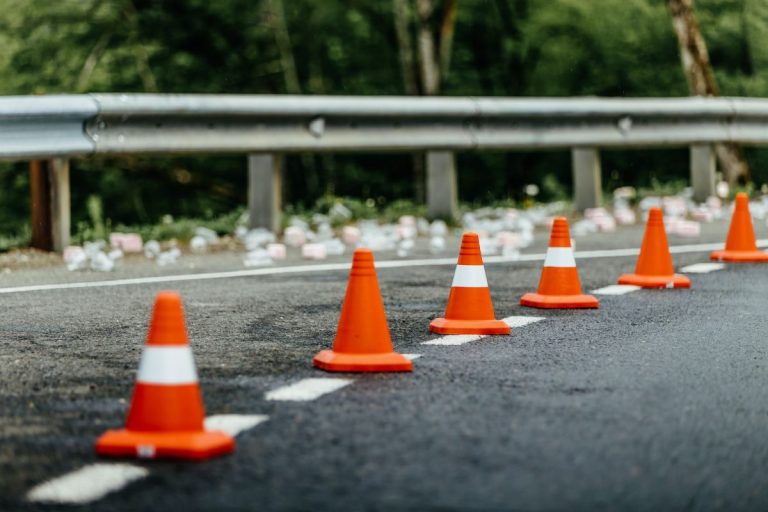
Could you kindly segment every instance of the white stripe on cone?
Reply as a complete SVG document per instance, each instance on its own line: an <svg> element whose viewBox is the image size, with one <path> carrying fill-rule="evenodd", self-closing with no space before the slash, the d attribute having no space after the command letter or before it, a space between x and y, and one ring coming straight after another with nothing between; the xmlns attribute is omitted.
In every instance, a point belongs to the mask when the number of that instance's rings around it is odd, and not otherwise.
<svg viewBox="0 0 768 512"><path fill-rule="evenodd" d="M575 267L576 265L572 247L549 247L545 258L544 267Z"/></svg>
<svg viewBox="0 0 768 512"><path fill-rule="evenodd" d="M469 287L473 288L484 287L488 287L487 279L483 265L457 265L454 276L452 287Z"/></svg>
<svg viewBox="0 0 768 512"><path fill-rule="evenodd" d="M192 351L189 346L154 346L148 345L144 347L136 381L147 384L193 384L198 382Z"/></svg>

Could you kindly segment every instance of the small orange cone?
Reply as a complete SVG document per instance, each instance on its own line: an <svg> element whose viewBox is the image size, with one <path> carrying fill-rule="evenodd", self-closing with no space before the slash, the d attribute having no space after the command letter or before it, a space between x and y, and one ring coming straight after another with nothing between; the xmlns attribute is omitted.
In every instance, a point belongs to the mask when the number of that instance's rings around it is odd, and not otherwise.
<svg viewBox="0 0 768 512"><path fill-rule="evenodd" d="M748 196L744 193L738 193L736 197L735 206L724 250L711 252L711 260L737 263L768 263L768 253L758 250L749 207Z"/></svg>
<svg viewBox="0 0 768 512"><path fill-rule="evenodd" d="M234 451L235 440L224 432L203 430L204 409L192 353L188 343L182 308L181 297L176 292L162 292L157 295L146 344L143 351L125 430L108 430L96 442L96 452L101 455L147 458L163 458L204 459Z"/></svg>
<svg viewBox="0 0 768 512"><path fill-rule="evenodd" d="M412 362L401 354L394 352L375 270L373 254L370 249L357 249L354 253L348 284L335 339L332 350L322 350L313 359L313 365L326 371L341 372L399 372L412 371Z"/></svg>
<svg viewBox="0 0 768 512"><path fill-rule="evenodd" d="M621 275L618 280L619 284L639 286L643 288L691 288L691 282L689 278L683 275L675 274L664 225L662 210L656 206L649 210L648 221L636 266L635 273Z"/></svg>
<svg viewBox="0 0 768 512"><path fill-rule="evenodd" d="M494 310L483 264L478 234L471 232L463 234L460 252L449 296L444 318L437 318L432 321L429 326L430 331L441 334L510 334L510 328L505 322L495 319Z"/></svg>
<svg viewBox="0 0 768 512"><path fill-rule="evenodd" d="M551 309L599 308L599 300L591 295L583 294L571 244L568 222L565 217L556 217L553 222L550 240L537 293L527 293L520 300L521 305L531 307Z"/></svg>

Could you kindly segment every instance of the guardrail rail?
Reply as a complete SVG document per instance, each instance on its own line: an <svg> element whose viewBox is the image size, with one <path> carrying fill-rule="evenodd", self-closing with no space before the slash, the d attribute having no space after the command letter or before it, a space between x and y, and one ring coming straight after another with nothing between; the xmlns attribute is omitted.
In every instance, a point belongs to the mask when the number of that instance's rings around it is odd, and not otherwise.
<svg viewBox="0 0 768 512"><path fill-rule="evenodd" d="M313 96L265 95L123 94L106 94L0 97L0 160L50 160L48 184L53 188L47 196L52 201L50 226L54 248L60 251L69 240L69 188L67 159L94 155L243 153L248 155L249 183L249 206L252 226L279 227L282 154L314 152L425 152L427 164L427 203L431 216L451 216L456 214L457 184L454 151L501 150L571 149L576 208L599 205L601 193L599 148L691 147L691 178L696 198L703 199L714 193L715 160L710 145L722 142L759 145L768 143L768 100L745 98L548 98Z"/></svg>

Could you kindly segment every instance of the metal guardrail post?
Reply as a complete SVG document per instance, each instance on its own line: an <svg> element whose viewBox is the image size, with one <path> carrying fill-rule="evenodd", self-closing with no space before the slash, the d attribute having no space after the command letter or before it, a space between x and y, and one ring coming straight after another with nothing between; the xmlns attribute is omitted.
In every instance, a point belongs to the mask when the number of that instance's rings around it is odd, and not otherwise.
<svg viewBox="0 0 768 512"><path fill-rule="evenodd" d="M586 209L600 206L602 201L601 167L599 151L594 148L573 148L571 152L572 158L572 166L574 189L574 208L578 211L582 211Z"/></svg>
<svg viewBox="0 0 768 512"><path fill-rule="evenodd" d="M31 219L32 227L32 247L43 250L61 252L70 244L70 204L69 161L65 159L53 159L51 160L37 160L30 162Z"/></svg>
<svg viewBox="0 0 768 512"><path fill-rule="evenodd" d="M48 251L53 249L51 221L51 197L49 180L48 165L48 161L42 160L32 160L29 166L30 190L31 218L31 247L38 249Z"/></svg>
<svg viewBox="0 0 768 512"><path fill-rule="evenodd" d="M712 145L694 145L690 146L690 167L691 185L693 189L693 200L700 202L705 201L708 197L716 195L716 185L715 180L716 162Z"/></svg>
<svg viewBox="0 0 768 512"><path fill-rule="evenodd" d="M273 154L250 154L248 158L248 196L249 228L255 228L260 227L279 232L281 227L282 177L282 156Z"/></svg>
<svg viewBox="0 0 768 512"><path fill-rule="evenodd" d="M458 213L457 173L454 153L446 151L431 151L426 153L427 171L427 202L428 216L432 218L455 219Z"/></svg>
<svg viewBox="0 0 768 512"><path fill-rule="evenodd" d="M49 180L51 188L51 204L50 208L51 216L51 229L53 250L57 252L63 252L66 247L70 244L70 230L71 222L70 217L71 213L70 202L69 160L65 159L52 159L49 164Z"/></svg>

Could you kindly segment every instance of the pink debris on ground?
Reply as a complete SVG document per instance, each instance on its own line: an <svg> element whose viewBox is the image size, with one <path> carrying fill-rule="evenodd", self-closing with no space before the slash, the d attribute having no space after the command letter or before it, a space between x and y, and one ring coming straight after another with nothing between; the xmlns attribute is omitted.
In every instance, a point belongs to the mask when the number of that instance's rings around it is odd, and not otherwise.
<svg viewBox="0 0 768 512"><path fill-rule="evenodd" d="M284 236L284 240L287 245L293 247L297 247L301 246L306 243L307 237L305 231L301 228L297 226L290 226L285 229Z"/></svg>
<svg viewBox="0 0 768 512"><path fill-rule="evenodd" d="M124 233L114 232L110 234L110 245L114 248L119 248L125 253L138 253L143 251L143 241L141 235L134 233Z"/></svg>
<svg viewBox="0 0 768 512"><path fill-rule="evenodd" d="M269 255L272 260L282 260L286 259L287 253L287 249L284 244L276 243L271 243L267 245L266 249Z"/></svg>
<svg viewBox="0 0 768 512"><path fill-rule="evenodd" d="M324 244L318 243L309 243L302 246L302 257L306 259L318 260L325 259L327 255L326 248Z"/></svg>
<svg viewBox="0 0 768 512"><path fill-rule="evenodd" d="M342 239L346 244L351 245L356 245L360 241L361 237L361 231L358 227L354 226L345 226L342 231Z"/></svg>

